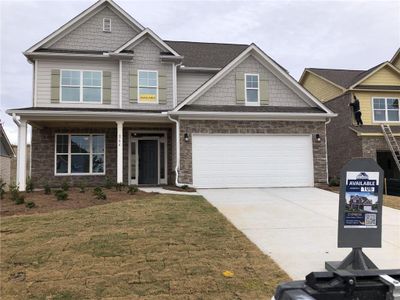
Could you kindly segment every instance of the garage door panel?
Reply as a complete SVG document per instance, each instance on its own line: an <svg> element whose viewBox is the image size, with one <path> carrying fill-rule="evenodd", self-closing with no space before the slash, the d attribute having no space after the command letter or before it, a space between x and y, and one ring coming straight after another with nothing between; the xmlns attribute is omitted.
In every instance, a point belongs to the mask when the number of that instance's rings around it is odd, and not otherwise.
<svg viewBox="0 0 400 300"><path fill-rule="evenodd" d="M313 185L312 149L310 136L258 135L195 135L192 142L193 166L193 181L195 186L200 187L259 187L282 186L309 186Z"/></svg>

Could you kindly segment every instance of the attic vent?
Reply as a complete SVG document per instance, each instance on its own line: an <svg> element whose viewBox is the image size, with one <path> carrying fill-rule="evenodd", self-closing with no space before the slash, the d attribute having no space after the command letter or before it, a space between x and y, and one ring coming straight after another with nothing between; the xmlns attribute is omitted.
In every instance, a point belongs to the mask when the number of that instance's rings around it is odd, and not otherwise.
<svg viewBox="0 0 400 300"><path fill-rule="evenodd" d="M103 32L111 32L111 19L109 18L103 18Z"/></svg>

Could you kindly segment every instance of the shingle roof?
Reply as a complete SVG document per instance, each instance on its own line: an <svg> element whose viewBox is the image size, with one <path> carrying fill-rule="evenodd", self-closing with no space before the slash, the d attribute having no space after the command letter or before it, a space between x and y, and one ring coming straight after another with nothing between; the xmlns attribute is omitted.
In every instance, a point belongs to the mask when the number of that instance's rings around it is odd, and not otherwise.
<svg viewBox="0 0 400 300"><path fill-rule="evenodd" d="M311 68L306 69L320 76L325 78L334 83L342 87L347 88L350 86L353 81L355 77L363 73L365 71L363 70L358 70L336 69L331 69Z"/></svg>
<svg viewBox="0 0 400 300"><path fill-rule="evenodd" d="M340 69L334 69L312 68L308 68L306 69L320 76L325 78L334 83L344 88L348 88L359 81L378 68L386 62L377 65L367 70L362 70Z"/></svg>
<svg viewBox="0 0 400 300"><path fill-rule="evenodd" d="M198 67L221 68L226 65L235 58L249 46L245 44L237 44L215 43L196 42L182 41L164 41L172 48L181 55L184 56L183 63L186 67Z"/></svg>

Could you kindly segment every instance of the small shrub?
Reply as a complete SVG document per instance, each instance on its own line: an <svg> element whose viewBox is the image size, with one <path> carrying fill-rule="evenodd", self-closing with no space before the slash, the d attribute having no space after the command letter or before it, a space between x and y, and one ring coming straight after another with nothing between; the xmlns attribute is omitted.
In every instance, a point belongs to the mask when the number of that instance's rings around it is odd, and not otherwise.
<svg viewBox="0 0 400 300"><path fill-rule="evenodd" d="M0 178L0 199L3 199L5 193L6 183L2 180L4 179Z"/></svg>
<svg viewBox="0 0 400 300"><path fill-rule="evenodd" d="M106 195L101 188L102 187L96 187L95 189L94 187L93 194L96 198L96 199L101 200L106 200L107 196Z"/></svg>
<svg viewBox="0 0 400 300"><path fill-rule="evenodd" d="M85 184L81 182L79 185L79 192L81 193L85 193L86 192L86 188Z"/></svg>
<svg viewBox="0 0 400 300"><path fill-rule="evenodd" d="M116 191L122 191L123 190L125 186L124 183L116 183L115 186Z"/></svg>
<svg viewBox="0 0 400 300"><path fill-rule="evenodd" d="M340 184L340 178L338 177L332 177L329 182L329 186L339 186Z"/></svg>
<svg viewBox="0 0 400 300"><path fill-rule="evenodd" d="M181 188L184 190L186 190L190 187L187 185L182 185Z"/></svg>
<svg viewBox="0 0 400 300"><path fill-rule="evenodd" d="M26 192L29 193L33 192L34 188L34 184L31 178L32 177L28 177L26 183Z"/></svg>
<svg viewBox="0 0 400 300"><path fill-rule="evenodd" d="M25 203L25 206L30 209L37 207L36 206L35 202L31 201L29 201Z"/></svg>
<svg viewBox="0 0 400 300"><path fill-rule="evenodd" d="M110 179L112 178L107 177L106 176L105 181L104 187L107 189L111 189L112 188L114 184L113 180Z"/></svg>
<svg viewBox="0 0 400 300"><path fill-rule="evenodd" d="M9 187L11 201L12 200L16 202L19 197L19 187L15 184L10 184Z"/></svg>
<svg viewBox="0 0 400 300"><path fill-rule="evenodd" d="M69 183L67 182L69 181L63 181L61 185L61 189L65 191L68 191L70 187Z"/></svg>
<svg viewBox="0 0 400 300"><path fill-rule="evenodd" d="M44 193L47 195L51 194L51 186L50 188L49 184L45 184L44 187Z"/></svg>
<svg viewBox="0 0 400 300"><path fill-rule="evenodd" d="M128 188L127 193L131 195L136 194L134 193L138 192L138 187L133 185L129 185Z"/></svg>
<svg viewBox="0 0 400 300"><path fill-rule="evenodd" d="M19 205L24 203L25 201L25 199L23 195L18 195L18 196L15 200L15 204Z"/></svg>
<svg viewBox="0 0 400 300"><path fill-rule="evenodd" d="M63 201L67 200L68 196L68 194L65 190L61 189L57 190L54 193L58 201Z"/></svg>

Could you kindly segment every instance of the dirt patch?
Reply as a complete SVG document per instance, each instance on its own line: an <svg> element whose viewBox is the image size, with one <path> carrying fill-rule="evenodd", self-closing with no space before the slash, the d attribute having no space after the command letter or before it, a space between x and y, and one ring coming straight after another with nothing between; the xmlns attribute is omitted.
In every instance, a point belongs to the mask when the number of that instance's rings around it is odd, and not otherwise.
<svg viewBox="0 0 400 300"><path fill-rule="evenodd" d="M106 204L131 199L142 199L154 195L154 193L148 193L141 191L139 191L132 195L128 194L126 189L119 191L103 188L103 190L107 196L106 200L98 200L93 194L93 188L86 188L85 193L80 193L78 188L69 188L68 192L68 199L64 201L58 201L54 193L57 189L53 189L51 194L47 195L42 191L37 191L30 193L21 193L25 198L25 203L32 201L36 204L34 208L27 208L24 204L16 205L15 202L10 199L10 194L6 192L4 199L0 200L0 216L5 216L20 215L50 212L63 209L74 209Z"/></svg>
<svg viewBox="0 0 400 300"><path fill-rule="evenodd" d="M63 210L42 214L7 217L2 217L1 252L0 293L4 299L179 299L270 299L278 284L290 279L271 258L265 255L222 215L201 196L149 194L145 197L101 205L80 209ZM226 271L233 276L225 277Z"/></svg>
<svg viewBox="0 0 400 300"><path fill-rule="evenodd" d="M400 210L400 197L398 196L394 196L384 195L384 205L392 208Z"/></svg>
<svg viewBox="0 0 400 300"><path fill-rule="evenodd" d="M169 186L163 186L163 189L174 191L185 192L196 192L196 189L194 188L189 187L183 188L175 186L171 186L173 185Z"/></svg>

